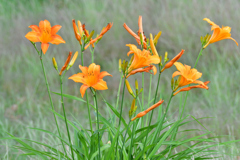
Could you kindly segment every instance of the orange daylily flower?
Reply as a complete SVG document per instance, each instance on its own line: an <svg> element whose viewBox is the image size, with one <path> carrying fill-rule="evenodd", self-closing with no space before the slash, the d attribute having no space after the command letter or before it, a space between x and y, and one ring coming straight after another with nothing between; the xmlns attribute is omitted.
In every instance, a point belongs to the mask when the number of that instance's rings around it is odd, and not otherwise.
<svg viewBox="0 0 240 160"><path fill-rule="evenodd" d="M185 65L183 65L183 64L179 62L175 62L174 64L178 70L179 71L175 71L172 75L172 79L173 78L176 76L180 75L181 77L180 76L180 81L178 85L174 90L175 91L180 87L185 86L189 84L195 83L196 84L200 84L204 86L204 87L208 87L201 81L197 80L198 79L202 76L202 73L198 72L197 70L193 68L191 70L191 66Z"/></svg>
<svg viewBox="0 0 240 160"><path fill-rule="evenodd" d="M97 64L93 63L89 65L89 67L79 65L79 67L82 72L83 73L77 73L68 78L71 79L75 82L83 83L83 84L80 89L81 96L83 97L87 88L91 87L97 90L104 90L108 89L107 84L102 78L106 76L113 76L106 71L100 72L100 65L95 65Z"/></svg>
<svg viewBox="0 0 240 160"><path fill-rule="evenodd" d="M207 89L208 91L209 87L208 88L207 84L210 83L210 81L206 81L205 83L204 81L204 85L200 84L200 85L191 86L189 87L183 88L173 94L174 96L180 92L187 91L188 91L194 88L200 88Z"/></svg>
<svg viewBox="0 0 240 160"><path fill-rule="evenodd" d="M94 39L91 38L89 43L86 45L84 49L86 50L90 45L94 45L94 44L97 40L101 39L106 32L110 30L113 24L114 23L108 23L108 25L104 28L102 30L98 36ZM85 28L85 24L83 29L84 29L85 36L86 35L88 38L89 36L88 32Z"/></svg>
<svg viewBox="0 0 240 160"><path fill-rule="evenodd" d="M165 100L160 100L160 101L150 107L144 111L143 111L139 113L133 118L130 120L132 121L136 120L135 119L143 117L145 115L150 111L156 108L161 105L164 101Z"/></svg>
<svg viewBox="0 0 240 160"><path fill-rule="evenodd" d="M214 43L218 41L226 39L230 39L234 41L238 47L238 44L235 39L234 40L231 36L231 27L227 26L222 26L222 28L221 28L209 19L207 18L202 19L206 21L212 26L211 28L211 32L213 29L213 33L209 40L205 45L203 48L206 48L209 44Z"/></svg>
<svg viewBox="0 0 240 160"><path fill-rule="evenodd" d="M62 37L56 34L60 29L61 27L60 25L56 25L52 27L51 26L49 21L48 20L44 20L39 22L39 27L36 25L31 25L28 27L32 29L32 31L27 33L25 36L27 39L31 41L36 43L37 42L41 42L41 47L42 51L44 54L46 53L49 46L49 43L55 44L57 45L61 43L65 43L65 42L62 38Z"/></svg>
<svg viewBox="0 0 240 160"><path fill-rule="evenodd" d="M159 64L160 62L160 58L156 55L151 55L150 51L148 50L143 49L143 51L137 48L135 45L131 44L129 44L125 45L130 47L130 50L127 54L128 56L133 53L134 55L133 61L132 62L128 69L128 73L131 73L131 71L144 67L148 67L149 66L153 63L154 64ZM156 70L155 67L154 70Z"/></svg>
<svg viewBox="0 0 240 160"><path fill-rule="evenodd" d="M71 51L70 51L68 56L65 62L65 63L61 69L61 70L59 74L60 75L62 75L62 73L67 67L71 59L72 53Z"/></svg>
<svg viewBox="0 0 240 160"><path fill-rule="evenodd" d="M179 60L182 55L183 55L185 50L183 50L171 60L167 63L161 71L162 72L166 69L171 67L177 60Z"/></svg>
<svg viewBox="0 0 240 160"><path fill-rule="evenodd" d="M147 48L146 38L143 31L142 22L142 16L139 16L138 23L139 28L138 33L138 35L136 34L124 23L123 26L136 40L139 46L140 44L141 46L140 34L142 35L143 43L144 47L143 45L144 49L148 49Z"/></svg>

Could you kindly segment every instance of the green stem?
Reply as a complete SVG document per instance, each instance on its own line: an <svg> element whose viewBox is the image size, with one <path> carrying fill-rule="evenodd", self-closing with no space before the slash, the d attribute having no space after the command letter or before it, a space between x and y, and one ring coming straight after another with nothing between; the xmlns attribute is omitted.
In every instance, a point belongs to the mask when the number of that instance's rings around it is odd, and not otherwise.
<svg viewBox="0 0 240 160"><path fill-rule="evenodd" d="M148 126L146 138L144 143L143 148L142 157L144 154L144 152L146 144L148 138L149 130L150 127L149 127L151 124L152 119L153 115L153 110L151 111L150 120ZM156 102L157 94L159 86L160 79L161 77L161 73L162 72L160 72L158 78L157 88L156 89L154 99L154 105ZM161 71L161 67L159 65L159 72L160 70Z"/></svg>
<svg viewBox="0 0 240 160"><path fill-rule="evenodd" d="M131 157L132 153L132 149L133 141L134 137L133 137L135 133L135 122L134 120L133 124L131 138L131 142L129 147L128 160L131 160L132 159L132 155Z"/></svg>
<svg viewBox="0 0 240 160"><path fill-rule="evenodd" d="M125 85L126 87L125 83L125 79L124 81L123 88L122 96L121 105L120 114L118 128L118 132L119 132L121 124L122 115L122 111L124 99ZM117 136L116 148L116 152L117 154L118 140L119 136Z"/></svg>
<svg viewBox="0 0 240 160"><path fill-rule="evenodd" d="M117 111L118 107L119 99L120 95L121 85L123 77L121 74L121 78L119 84L117 96L116 109ZM116 116L115 117L114 121L114 125L115 127Z"/></svg>
<svg viewBox="0 0 240 160"><path fill-rule="evenodd" d="M97 115L97 123L98 137L98 142L99 156L99 160L100 160L101 157L100 152L101 154L100 149L100 140L99 127L100 129L99 124L99 118L98 113L99 115L98 109L97 98L96 91L93 92L93 90L92 92L94 93L95 109L96 107ZM92 90L92 87L91 89Z"/></svg>
<svg viewBox="0 0 240 160"><path fill-rule="evenodd" d="M93 133L93 129L92 125L91 114L89 102L88 96L88 92L85 92L86 96L88 110L88 114L90 125L90 129L92 134ZM84 50L85 44L85 43L82 45L80 45L81 49L81 63L82 67L84 64L83 57L83 53L85 49Z"/></svg>
<svg viewBox="0 0 240 160"><path fill-rule="evenodd" d="M150 101L151 95L151 91L152 77L152 73L150 76L149 90L148 103L148 109L150 106ZM146 127L147 125L148 117L148 113L146 116Z"/></svg>
<svg viewBox="0 0 240 160"><path fill-rule="evenodd" d="M174 93L173 91L168 102L168 104L165 112L161 118L160 122L159 122L157 127L156 128L152 141L152 143L154 143L156 138L158 134L160 134L162 126L164 122L164 120L168 112L171 100L172 100L173 94Z"/></svg>
<svg viewBox="0 0 240 160"><path fill-rule="evenodd" d="M94 63L94 47L92 51L91 47L89 47L90 49L90 51L92 55L92 63Z"/></svg>
<svg viewBox="0 0 240 160"><path fill-rule="evenodd" d="M141 111L145 110L144 109L144 71L142 74L142 106Z"/></svg>
<svg viewBox="0 0 240 160"><path fill-rule="evenodd" d="M61 102L63 110L65 122L68 135L69 142L71 150L71 152L73 160L74 160L74 155L72 147L71 138L68 126L66 115L64 103L63 98L63 89L62 84L63 84L62 80L62 76L60 74L59 77L60 81L61 93Z"/></svg>
<svg viewBox="0 0 240 160"><path fill-rule="evenodd" d="M53 111L55 111L52 100L50 91L48 81L46 75L45 69L43 63L42 56L42 52L41 50L41 55L39 52L37 48L36 47L35 43L32 43L35 49L40 57L40 60L44 76L46 85L47 86L48 94L51 105ZM63 150L64 148L65 155L67 155L67 153L63 143L61 134L58 124L57 119L55 113L53 113L54 117L58 132L60 139L60 140L62 144Z"/></svg>
<svg viewBox="0 0 240 160"><path fill-rule="evenodd" d="M120 159L122 159L123 151L124 146L127 133L131 122L131 116L128 124L127 129L124 136L122 148L120 154L121 152L120 156Z"/></svg>

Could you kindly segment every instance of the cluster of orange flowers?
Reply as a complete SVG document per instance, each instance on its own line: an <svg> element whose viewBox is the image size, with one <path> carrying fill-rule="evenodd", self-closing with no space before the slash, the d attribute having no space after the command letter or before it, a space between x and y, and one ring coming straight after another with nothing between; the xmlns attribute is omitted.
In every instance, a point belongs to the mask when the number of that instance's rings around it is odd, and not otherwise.
<svg viewBox="0 0 240 160"><path fill-rule="evenodd" d="M172 74L172 78L179 76L178 80L174 84L173 90L174 96L180 92L190 90L194 88L201 88L208 89L207 85L210 81L203 82L198 79L203 75L195 69L181 63L177 62L184 53L184 50L183 50L171 60L166 64L167 60L162 61L161 55L159 56L155 47L160 36L162 32L160 32L153 38L152 34L150 34L150 39L147 39L143 31L142 22L142 18L143 17L139 16L138 23L139 29L136 35L124 22L123 27L134 37L139 45L141 45L142 49L138 49L135 45L131 44L127 44L130 50L127 55L133 54L128 66L126 64L123 75L126 78L137 73L142 72L146 72L151 73L151 69L154 74L158 73L157 72L157 68L152 64L157 64L163 68L159 71L159 75L165 70L175 65L178 71L176 71ZM97 90L104 90L108 89L107 84L103 79L103 77L112 75L105 71L100 72L100 65L96 65L95 63L91 63L88 67L79 65L79 69L83 72L72 75L69 79L83 84L80 89L81 96L83 97L87 88L91 87ZM32 42L41 42L41 49L44 54L48 51L49 43L55 44L66 43L60 36L56 34L62 26L56 25L51 28L49 21L45 20L40 22L39 27L36 25L32 25L28 26L33 30L31 32L27 33L25 37ZM84 49L87 49L91 44L94 48L94 43L98 42L103 36L106 32L110 30L113 24L109 23L93 40L94 31L89 34L89 31L85 29L85 24L83 24L79 21L77 22L78 26L76 24L75 20L72 20L73 28L76 39L78 40L81 46L84 45ZM227 26L221 28L213 22L207 18L202 19L206 21L212 26L213 34L207 37L202 44L205 49L209 44L225 39L232 39L238 46L238 44L231 36L230 32L231 28ZM67 68L68 69L72 66L75 61L77 57L77 52L74 56L70 62L72 53L70 52L68 57L66 61L59 74L61 75L63 71ZM163 99L146 110L138 114L131 120L134 120L143 116L153 109L157 107L163 103ZM193 86L189 86L185 88L178 90L179 88L193 83L198 85ZM57 65L54 57L53 62L55 69Z"/></svg>

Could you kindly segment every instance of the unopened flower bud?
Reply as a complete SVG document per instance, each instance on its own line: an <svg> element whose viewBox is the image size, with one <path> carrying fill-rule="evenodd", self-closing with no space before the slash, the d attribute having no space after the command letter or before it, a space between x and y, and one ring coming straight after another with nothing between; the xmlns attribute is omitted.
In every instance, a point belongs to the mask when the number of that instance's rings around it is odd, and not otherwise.
<svg viewBox="0 0 240 160"><path fill-rule="evenodd" d="M69 63L69 64L66 70L70 70L68 69L71 68L75 62L78 56L78 51L76 51L73 57Z"/></svg>
<svg viewBox="0 0 240 160"><path fill-rule="evenodd" d="M135 98L135 96L128 81L129 80L125 79L126 86L130 94Z"/></svg>
<svg viewBox="0 0 240 160"><path fill-rule="evenodd" d="M168 52L165 52L164 61L165 64L169 59L168 58Z"/></svg>
<svg viewBox="0 0 240 160"><path fill-rule="evenodd" d="M119 71L121 74L122 68L121 65L122 67L121 59L119 59Z"/></svg>
<svg viewBox="0 0 240 160"><path fill-rule="evenodd" d="M53 65L56 70L58 71L58 68L57 63L55 59L55 57L53 57L52 60Z"/></svg>

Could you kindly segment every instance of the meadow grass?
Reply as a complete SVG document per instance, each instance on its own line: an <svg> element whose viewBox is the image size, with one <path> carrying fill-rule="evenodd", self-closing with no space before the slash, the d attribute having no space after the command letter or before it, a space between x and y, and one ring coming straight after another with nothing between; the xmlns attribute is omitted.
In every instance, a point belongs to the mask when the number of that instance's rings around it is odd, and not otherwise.
<svg viewBox="0 0 240 160"><path fill-rule="evenodd" d="M101 64L102 70L106 70L114 76L111 80L107 80L111 93L103 91L103 95L111 102L115 102L120 76L117 71L118 65L118 58L125 58L129 48L124 44L135 43L122 26L124 22L135 31L137 30L137 19L139 15L143 15L143 23L145 34L149 35L150 31L156 34L159 30L163 31L156 48L162 56L167 50L171 59L182 49L187 50L180 61L193 66L201 46L200 37L209 31L209 25L201 19L207 17L220 25L226 25L232 27L232 37L239 42L240 38L238 33L240 26L238 22L240 2L236 1L219 1L215 0L207 2L199 1L146 1L114 1L108 0L100 2L90 1L71 1L65 0L57 1L12 1L2 0L0 4L0 17L1 21L0 42L0 115L0 137L7 137L6 131L18 137L32 139L50 144L56 144L54 138L46 134L29 129L28 127L41 128L56 132L54 121L52 114L49 110L49 103L41 68L37 54L31 44L24 36L29 30L28 25L37 24L41 20L48 19L52 25L59 24L63 26L59 33L67 43L63 45L55 46L51 45L44 59L44 63L47 70L47 74L52 91L59 92L58 78L55 73L51 60L53 56L60 62L64 62L67 56L68 51L79 48L74 36L71 19L80 19L90 30L94 29L99 33L108 22L114 22L113 27L99 43L95 50L96 63ZM229 40L225 40L211 45L205 49L197 67L199 71L203 73L202 81L210 80L209 90L192 90L188 97L188 101L185 111L198 118L205 117L212 117L201 121L206 128L218 135L226 135L225 140L239 139L240 121L238 114L240 112L239 83L240 74L237 70L240 68L239 47ZM66 110L69 120L74 117L88 128L87 109L85 105L73 100L65 99ZM0 159L26 159L18 155L23 154L20 150L9 148L17 142L10 140L0 142ZM74 65L72 69L66 74L63 88L65 93L80 97L79 86L66 78L78 72L78 65ZM168 72L164 73L161 80L160 88L163 99L168 99L170 95L170 73L176 69L172 68ZM180 96L177 96L172 102L169 114L172 118L177 118ZM221 151L240 155L238 142L222 149ZM57 112L62 113L59 96L53 94L53 100ZM131 104L130 95L126 92L129 100L124 106L123 116L128 120L128 111ZM100 101L100 111L103 115L108 113L106 105ZM90 64L90 51L84 52L85 64ZM193 123L187 127L201 129ZM59 128L65 128L62 120ZM145 77L146 85L149 81L149 77ZM157 81L157 77L153 77L153 82ZM236 157L227 156L231 159L236 159ZM153 83L152 88L157 86ZM76 61L80 63L80 58Z"/></svg>

